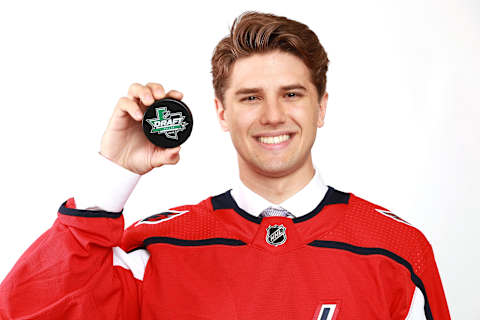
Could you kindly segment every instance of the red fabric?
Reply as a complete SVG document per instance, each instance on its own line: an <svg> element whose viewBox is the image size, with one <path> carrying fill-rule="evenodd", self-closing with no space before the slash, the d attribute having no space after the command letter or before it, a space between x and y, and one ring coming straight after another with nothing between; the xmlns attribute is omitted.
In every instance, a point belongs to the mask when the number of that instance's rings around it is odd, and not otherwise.
<svg viewBox="0 0 480 320"><path fill-rule="evenodd" d="M317 319L322 305L332 304L336 306L334 319L406 319L415 287L410 270L396 260L381 254L359 254L351 251L308 245L314 241L332 241L357 247L383 249L407 261L424 285L434 319L450 319L440 279L431 248L427 240L417 229L375 211L382 208L351 195L348 204L334 204L325 206L321 212L309 220L295 223L287 217L265 217L260 224L247 220L231 209L213 210L210 198L194 206L185 206L174 209L188 212L155 224L135 224L123 231L123 217L82 217L60 214L54 225L29 248L0 286L0 314L6 319L259 319L264 318L287 319ZM128 251L142 246L146 238L165 237L183 240L198 240L218 238L244 241L245 245L183 245L164 243L153 243L147 246L151 256L145 271L143 282L134 278L130 271L112 264L112 247L119 246ZM276 247L266 243L267 228L274 225L283 225L286 229L287 242ZM71 199L66 205L75 206Z"/></svg>
<svg viewBox="0 0 480 320"><path fill-rule="evenodd" d="M122 238L124 225L123 218L87 218L64 215L59 213L58 218L50 229L34 242L22 256L0 286L0 314L3 319L139 319L138 300L138 293L141 289L141 283L133 278L130 272L118 267L113 267L112 258L112 247L117 246ZM71 198L66 205L71 207L75 204Z"/></svg>

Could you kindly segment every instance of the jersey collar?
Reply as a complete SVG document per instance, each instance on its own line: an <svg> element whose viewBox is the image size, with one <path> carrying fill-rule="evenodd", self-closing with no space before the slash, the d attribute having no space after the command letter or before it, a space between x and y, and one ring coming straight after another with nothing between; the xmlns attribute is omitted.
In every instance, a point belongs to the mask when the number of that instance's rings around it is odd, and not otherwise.
<svg viewBox="0 0 480 320"><path fill-rule="evenodd" d="M294 195L283 202L279 204L274 204L265 199L247 187L238 178L236 185L231 191L231 195L240 209L255 217L259 217L260 213L265 209L269 207L281 207L287 210L297 218L311 213L318 205L325 196L329 188L324 183L317 169L315 170L315 174L308 184Z"/></svg>

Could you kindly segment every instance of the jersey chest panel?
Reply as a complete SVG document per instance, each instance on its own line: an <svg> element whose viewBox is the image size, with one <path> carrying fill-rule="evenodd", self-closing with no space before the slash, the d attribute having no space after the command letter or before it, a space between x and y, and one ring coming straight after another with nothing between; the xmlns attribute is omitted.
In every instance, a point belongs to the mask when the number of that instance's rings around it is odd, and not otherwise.
<svg viewBox="0 0 480 320"><path fill-rule="evenodd" d="M410 280L410 274L406 268L381 255L360 256L353 253L333 249L312 247L306 245L295 250L276 255L251 245L233 246L224 245L188 246L177 246L169 244L154 244L149 246L152 259L145 273L142 313L145 318L188 319L256 319L263 318L290 319L321 319L317 314L323 305L336 305L335 319L404 319L407 313L409 301L398 301L399 297L409 297L413 293L414 287Z"/></svg>

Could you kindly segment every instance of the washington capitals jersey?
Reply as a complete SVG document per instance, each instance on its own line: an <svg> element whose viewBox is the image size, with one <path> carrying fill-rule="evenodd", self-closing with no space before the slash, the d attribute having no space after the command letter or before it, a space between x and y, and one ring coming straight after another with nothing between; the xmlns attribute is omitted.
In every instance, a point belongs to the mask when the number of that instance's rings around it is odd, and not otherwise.
<svg viewBox="0 0 480 320"><path fill-rule="evenodd" d="M0 315L5 319L264 319L338 320L343 319L451 319L431 246L421 232L387 210L349 193L344 193L330 187L325 196L312 212L298 218L274 217L255 218L237 206L229 191L196 204L177 207L141 220L124 230L122 213L76 209L73 198L61 205L55 224L27 250L0 286Z"/></svg>

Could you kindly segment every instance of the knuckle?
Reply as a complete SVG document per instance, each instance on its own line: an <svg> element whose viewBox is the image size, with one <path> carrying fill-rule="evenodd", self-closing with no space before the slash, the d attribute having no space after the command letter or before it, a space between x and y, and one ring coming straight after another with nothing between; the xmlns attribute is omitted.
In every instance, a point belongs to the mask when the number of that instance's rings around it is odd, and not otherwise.
<svg viewBox="0 0 480 320"><path fill-rule="evenodd" d="M146 85L147 87L156 88L154 89L159 88L163 90L164 89L162 85L158 83L150 82Z"/></svg>
<svg viewBox="0 0 480 320"><path fill-rule="evenodd" d="M137 106L137 104L129 98L127 97L121 97L118 102L117 105L117 107L123 110L131 110L136 108Z"/></svg>
<svg viewBox="0 0 480 320"><path fill-rule="evenodd" d="M148 88L138 83L133 83L130 87L128 91L128 95L132 98L139 97L142 95L145 95L149 90Z"/></svg>
<svg viewBox="0 0 480 320"><path fill-rule="evenodd" d="M165 96L165 91L162 85L157 83L148 83L147 86L151 91L152 95L156 98L161 98L164 94Z"/></svg>
<svg viewBox="0 0 480 320"><path fill-rule="evenodd" d="M145 86L143 86L140 91L140 95L142 99L143 98L149 95L151 95L151 89L149 87Z"/></svg>
<svg viewBox="0 0 480 320"><path fill-rule="evenodd" d="M143 86L140 84L141 83L135 82L131 84L130 87L131 88L139 86Z"/></svg>
<svg viewBox="0 0 480 320"><path fill-rule="evenodd" d="M122 106L128 104L131 100L127 97L122 97L118 99L117 106Z"/></svg>
<svg viewBox="0 0 480 320"><path fill-rule="evenodd" d="M168 95L181 96L183 97L183 93L177 90L170 90L168 93Z"/></svg>
<svg viewBox="0 0 480 320"><path fill-rule="evenodd" d="M130 92L136 89L137 88L142 86L141 84L134 82L136 83L132 83L129 87L128 91Z"/></svg>

